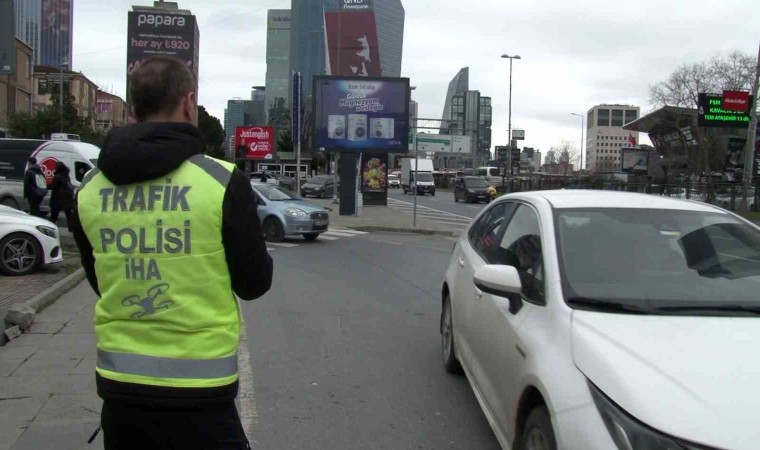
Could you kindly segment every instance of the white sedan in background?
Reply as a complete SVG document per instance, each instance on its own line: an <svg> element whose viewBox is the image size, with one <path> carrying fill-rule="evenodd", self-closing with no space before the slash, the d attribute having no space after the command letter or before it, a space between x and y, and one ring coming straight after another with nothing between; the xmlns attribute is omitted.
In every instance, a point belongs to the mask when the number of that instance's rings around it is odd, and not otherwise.
<svg viewBox="0 0 760 450"><path fill-rule="evenodd" d="M63 258L59 238L58 229L53 223L37 217L31 216L24 212L5 206L0 206L0 271L6 275L17 276L30 274L44 266L61 262Z"/></svg>
<svg viewBox="0 0 760 450"><path fill-rule="evenodd" d="M636 194L590 191L548 191L503 196L486 208L456 243L443 287L441 327L444 365L449 372L464 372L503 449L592 450L720 449L753 450L760 448L760 360L756 354L760 335L760 228L728 212L707 204Z"/></svg>

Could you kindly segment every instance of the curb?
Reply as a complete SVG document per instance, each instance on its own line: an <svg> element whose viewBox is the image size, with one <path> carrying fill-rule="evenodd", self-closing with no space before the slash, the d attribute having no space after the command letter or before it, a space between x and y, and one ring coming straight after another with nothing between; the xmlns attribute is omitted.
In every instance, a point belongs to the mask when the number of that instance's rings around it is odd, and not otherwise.
<svg viewBox="0 0 760 450"><path fill-rule="evenodd" d="M376 226L349 226L348 227L355 231L376 232L399 233L409 233L425 235L432 235L448 237L459 237L460 233L456 231L448 231L412 228L400 228Z"/></svg>
<svg viewBox="0 0 760 450"><path fill-rule="evenodd" d="M52 304L86 278L85 275L84 269L81 267L74 272L43 291L34 297L22 303L24 305L34 308L36 314L40 312Z"/></svg>

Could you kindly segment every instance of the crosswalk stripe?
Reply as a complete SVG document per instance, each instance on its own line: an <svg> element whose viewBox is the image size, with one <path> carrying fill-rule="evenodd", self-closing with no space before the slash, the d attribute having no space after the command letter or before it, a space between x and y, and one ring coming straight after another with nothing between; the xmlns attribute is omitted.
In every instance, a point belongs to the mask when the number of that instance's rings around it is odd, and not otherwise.
<svg viewBox="0 0 760 450"><path fill-rule="evenodd" d="M319 239L328 241L332 241L342 239L339 237L328 236L323 233L323 234L320 235Z"/></svg>
<svg viewBox="0 0 760 450"><path fill-rule="evenodd" d="M432 222L437 223L439 223L449 225L455 225L465 227L469 224L465 223L459 222L453 222L442 220L432 220Z"/></svg>
<svg viewBox="0 0 760 450"><path fill-rule="evenodd" d="M333 228L328 231L335 231L343 233L346 233L354 235L363 235L368 234L368 232L360 231L344 228Z"/></svg>
<svg viewBox="0 0 760 450"><path fill-rule="evenodd" d="M276 250L273 248L267 247L267 251L268 251L270 252Z"/></svg>
<svg viewBox="0 0 760 450"><path fill-rule="evenodd" d="M300 244L286 243L280 243L270 242L269 245L272 245L280 247L289 248L297 247Z"/></svg>
<svg viewBox="0 0 760 450"><path fill-rule="evenodd" d="M321 235L326 235L342 237L353 237L356 235L352 234L343 232L333 231L328 231L326 232Z"/></svg>

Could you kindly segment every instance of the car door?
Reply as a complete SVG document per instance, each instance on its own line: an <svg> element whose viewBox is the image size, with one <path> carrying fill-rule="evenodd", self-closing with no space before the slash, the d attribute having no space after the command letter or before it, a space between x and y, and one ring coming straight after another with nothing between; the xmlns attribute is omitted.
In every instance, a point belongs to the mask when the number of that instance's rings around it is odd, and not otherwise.
<svg viewBox="0 0 760 450"><path fill-rule="evenodd" d="M543 254L538 212L528 204L515 202L496 251L489 256L489 263L516 267L522 283L522 292L519 299L520 310L510 309L510 300L486 293L475 294L472 319L480 325L479 332L472 340L473 354L477 356L482 378L478 380L490 394L485 398L497 423L504 427L503 432L511 442L514 438L506 425L516 423L512 413L518 409L513 406L519 399L521 365L525 363L525 352L520 340L520 328L534 306L545 304Z"/></svg>
<svg viewBox="0 0 760 450"><path fill-rule="evenodd" d="M461 239L455 253L455 257L458 267L452 294L452 310L454 322L456 346L465 363L472 372L480 372L480 365L475 358L474 362L470 356L475 350L471 343L478 332L479 325L472 309L476 306L476 293L473 278L474 273L486 263L483 255L487 254L498 245L498 241L504 221L506 204L501 202L487 209L469 229L466 239Z"/></svg>
<svg viewBox="0 0 760 450"><path fill-rule="evenodd" d="M255 196L257 204L257 214L262 225L264 220L269 213L267 206L266 200L257 191L253 191Z"/></svg>

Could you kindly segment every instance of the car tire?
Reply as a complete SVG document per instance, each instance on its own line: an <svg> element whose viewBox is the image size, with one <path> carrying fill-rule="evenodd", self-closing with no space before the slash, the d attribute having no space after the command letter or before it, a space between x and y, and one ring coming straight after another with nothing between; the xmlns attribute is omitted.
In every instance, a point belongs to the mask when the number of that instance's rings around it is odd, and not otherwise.
<svg viewBox="0 0 760 450"><path fill-rule="evenodd" d="M519 450L557 450L557 446L555 437L551 423L551 419L546 406L541 405L534 408L530 413L521 432L521 436Z"/></svg>
<svg viewBox="0 0 760 450"><path fill-rule="evenodd" d="M318 239L319 235L319 233L308 233L303 235L304 239L308 241L314 241Z"/></svg>
<svg viewBox="0 0 760 450"><path fill-rule="evenodd" d="M263 226L263 230L264 236L267 241L274 242L281 242L284 237L284 232L283 227L280 221L275 217L269 217L264 221Z"/></svg>
<svg viewBox="0 0 760 450"><path fill-rule="evenodd" d="M0 240L0 271L6 275L15 276L21 276L30 274L37 270L44 262L42 247L37 240L31 235L24 233L13 233Z"/></svg>
<svg viewBox="0 0 760 450"><path fill-rule="evenodd" d="M455 193L454 195L454 199L455 203L459 203L457 202L459 201L457 196L456 195Z"/></svg>
<svg viewBox="0 0 760 450"><path fill-rule="evenodd" d="M19 210L21 208L20 207L18 203L14 198L10 197L7 197L0 200L0 205L6 206L12 208Z"/></svg>
<svg viewBox="0 0 760 450"><path fill-rule="evenodd" d="M454 329L450 295L446 294L444 302L441 320L442 352L443 360L443 364L446 371L453 374L464 374L463 369L459 361L456 356L456 349L454 335Z"/></svg>

